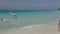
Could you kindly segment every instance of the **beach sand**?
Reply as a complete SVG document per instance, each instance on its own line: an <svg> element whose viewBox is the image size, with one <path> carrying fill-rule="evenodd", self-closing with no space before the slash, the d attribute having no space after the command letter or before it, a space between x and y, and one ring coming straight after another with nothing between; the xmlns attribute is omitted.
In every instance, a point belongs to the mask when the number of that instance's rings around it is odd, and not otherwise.
<svg viewBox="0 0 60 34"><path fill-rule="evenodd" d="M10 30L3 32L3 34L60 34L60 32L59 32L56 24L41 24L37 25L25 26L21 28L10 29Z"/></svg>

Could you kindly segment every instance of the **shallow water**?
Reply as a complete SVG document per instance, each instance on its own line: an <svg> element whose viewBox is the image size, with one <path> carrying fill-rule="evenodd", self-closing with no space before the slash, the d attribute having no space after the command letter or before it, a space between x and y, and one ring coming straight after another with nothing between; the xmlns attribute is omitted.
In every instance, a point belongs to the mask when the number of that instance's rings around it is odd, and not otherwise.
<svg viewBox="0 0 60 34"><path fill-rule="evenodd" d="M33 34L33 32L36 32L36 33L34 33L34 34L37 34L38 31L38 34L40 34L40 33L43 34L43 32L42 31L46 32L44 30L46 29L49 29L50 32L50 29L53 30L51 29L54 26L55 29L57 27L57 20L59 20L60 19L60 12L57 11L52 11L52 10L50 11L50 10L45 10L45 11L43 10L41 11L41 10L5 10L5 11L4 10L0 10L0 17L3 17L3 21L0 20L0 31L1 33L0 34L9 34L10 33L10 34ZM17 19L14 19L11 17L11 15L10 15L11 11L14 11L17 14ZM27 31L29 31L27 32ZM19 33L19 32L21 32ZM50 24L50 25L49 25ZM46 28L45 27L46 27ZM44 28L45 28L45 29ZM33 30L33 31L32 30ZM40 31L41 30L41 31ZM23 31L23 32L22 32ZM41 32L42 32L42 33Z"/></svg>

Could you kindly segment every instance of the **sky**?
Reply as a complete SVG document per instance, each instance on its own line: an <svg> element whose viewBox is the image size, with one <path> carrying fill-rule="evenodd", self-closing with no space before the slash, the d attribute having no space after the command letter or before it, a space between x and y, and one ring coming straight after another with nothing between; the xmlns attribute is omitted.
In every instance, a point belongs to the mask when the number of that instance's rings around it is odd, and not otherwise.
<svg viewBox="0 0 60 34"><path fill-rule="evenodd" d="M55 9L60 8L60 0L0 0L0 10L57 10Z"/></svg>

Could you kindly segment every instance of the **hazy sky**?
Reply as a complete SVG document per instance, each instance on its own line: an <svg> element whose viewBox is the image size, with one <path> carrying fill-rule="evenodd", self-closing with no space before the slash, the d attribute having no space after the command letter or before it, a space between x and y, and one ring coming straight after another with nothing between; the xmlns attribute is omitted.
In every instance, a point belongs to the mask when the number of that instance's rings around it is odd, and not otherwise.
<svg viewBox="0 0 60 34"><path fill-rule="evenodd" d="M54 10L58 8L60 8L60 0L0 0L0 10L13 10L11 9L16 10Z"/></svg>

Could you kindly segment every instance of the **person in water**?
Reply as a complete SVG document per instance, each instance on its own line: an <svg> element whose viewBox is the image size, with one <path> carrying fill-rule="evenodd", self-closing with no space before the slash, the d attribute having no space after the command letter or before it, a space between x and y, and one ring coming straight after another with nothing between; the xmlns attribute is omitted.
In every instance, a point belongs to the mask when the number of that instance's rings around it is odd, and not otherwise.
<svg viewBox="0 0 60 34"><path fill-rule="evenodd" d="M15 15L15 19L17 19L17 15Z"/></svg>
<svg viewBox="0 0 60 34"><path fill-rule="evenodd" d="M1 17L1 21L3 21L3 17Z"/></svg>
<svg viewBox="0 0 60 34"><path fill-rule="evenodd" d="M11 15L15 20L17 17L16 13L12 12L11 11Z"/></svg>

